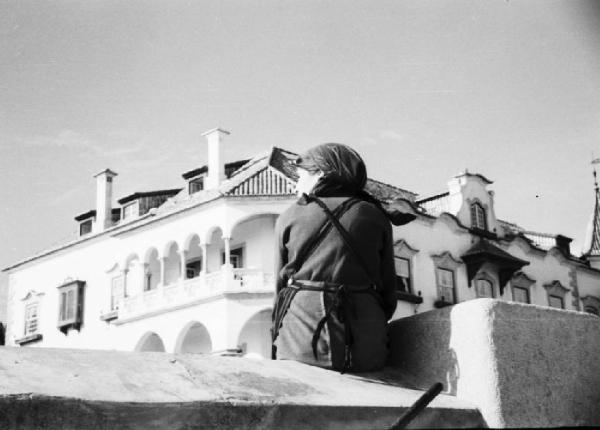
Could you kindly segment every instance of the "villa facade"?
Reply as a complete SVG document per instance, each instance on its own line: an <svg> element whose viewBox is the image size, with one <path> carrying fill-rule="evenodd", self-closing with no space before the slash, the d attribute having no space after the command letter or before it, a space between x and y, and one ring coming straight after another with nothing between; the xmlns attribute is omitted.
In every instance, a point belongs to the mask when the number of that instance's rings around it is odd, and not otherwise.
<svg viewBox="0 0 600 430"><path fill-rule="evenodd" d="M277 216L295 201L294 153L275 147L249 160L224 163L222 152L228 132L217 128L205 133L208 145L208 165L182 174L182 188L133 193L113 203L113 186L117 173L107 169L96 175L96 208L74 217L79 224L79 236L71 242L40 253L5 269L9 277L6 345L204 353L268 357L270 350L270 324L274 290L274 228ZM479 174L464 172L449 180L447 192L428 197L370 179L366 188L390 209L416 214L414 222L394 228L398 305L394 319L480 297L484 297L600 314L600 227L598 197L589 235L588 251L581 257L572 256L566 236L532 232L496 217L491 181Z"/></svg>

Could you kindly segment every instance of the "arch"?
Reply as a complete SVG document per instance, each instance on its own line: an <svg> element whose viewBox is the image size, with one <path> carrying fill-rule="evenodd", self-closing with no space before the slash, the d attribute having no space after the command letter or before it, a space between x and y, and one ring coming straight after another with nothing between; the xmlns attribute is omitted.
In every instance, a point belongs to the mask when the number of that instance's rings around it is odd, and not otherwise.
<svg viewBox="0 0 600 430"><path fill-rule="evenodd" d="M165 348L162 339L154 332L146 332L140 339L136 345L134 350L140 352L165 352Z"/></svg>
<svg viewBox="0 0 600 430"><path fill-rule="evenodd" d="M123 263L121 267L123 267L124 270L127 270L132 263L137 260L138 261L139 261L139 257L137 253L133 252L134 253L130 253L123 261Z"/></svg>
<svg viewBox="0 0 600 430"><path fill-rule="evenodd" d="M182 249L186 251L189 251L191 246L197 242L198 244L202 243L201 240L201 235L198 233L191 233L184 239Z"/></svg>
<svg viewBox="0 0 600 430"><path fill-rule="evenodd" d="M269 359L271 352L271 338L270 333L272 308L266 308L256 313L249 318L243 326L238 337L238 346L243 352L244 356L252 358L260 358Z"/></svg>
<svg viewBox="0 0 600 430"><path fill-rule="evenodd" d="M203 248L200 241L200 236L194 232L188 236L184 241L183 255L185 258L185 264L186 272L183 277L185 279L198 277L202 269L203 253Z"/></svg>
<svg viewBox="0 0 600 430"><path fill-rule="evenodd" d="M232 237L233 233L237 227L244 223L250 222L257 219L264 218L272 217L275 221L280 214L272 211L265 211L263 212L259 212L248 214L246 214L238 219L231 223L231 225L223 229L223 235L227 237Z"/></svg>
<svg viewBox="0 0 600 430"><path fill-rule="evenodd" d="M197 321L192 321L185 326L177 338L175 350L176 353L202 353L206 354L212 352L212 341L209 333L205 326Z"/></svg>
<svg viewBox="0 0 600 430"><path fill-rule="evenodd" d="M210 244L208 245L213 244L213 237L214 239L216 233L220 231L220 237L223 237L223 233L224 229L220 226L212 226L206 230L203 236L203 243Z"/></svg>
<svg viewBox="0 0 600 430"><path fill-rule="evenodd" d="M163 269L164 271L164 281L165 285L174 284L181 276L181 256L179 250L179 245L174 241L170 241L165 248Z"/></svg>

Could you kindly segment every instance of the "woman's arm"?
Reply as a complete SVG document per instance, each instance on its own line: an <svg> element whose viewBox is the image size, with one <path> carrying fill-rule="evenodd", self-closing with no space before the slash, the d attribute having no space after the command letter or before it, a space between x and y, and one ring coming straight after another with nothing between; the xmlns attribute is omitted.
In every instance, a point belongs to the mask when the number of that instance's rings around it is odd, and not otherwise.
<svg viewBox="0 0 600 430"><path fill-rule="evenodd" d="M275 246L274 269L274 273L276 292L277 293L285 286L286 280L281 277L282 271L288 261L288 256L286 244L287 242L287 235L289 234L289 230L283 226L282 217L279 217L275 226L275 237L276 241Z"/></svg>

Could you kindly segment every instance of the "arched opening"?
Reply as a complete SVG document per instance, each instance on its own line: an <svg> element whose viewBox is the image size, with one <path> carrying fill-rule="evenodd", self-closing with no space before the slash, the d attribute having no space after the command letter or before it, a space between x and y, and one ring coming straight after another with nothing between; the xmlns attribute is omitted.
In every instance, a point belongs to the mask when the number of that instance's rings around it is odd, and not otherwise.
<svg viewBox="0 0 600 430"><path fill-rule="evenodd" d="M157 334L153 332L149 332L144 335L140 340L135 348L135 351L142 352L165 352L165 348L162 340Z"/></svg>
<svg viewBox="0 0 600 430"><path fill-rule="evenodd" d="M181 353L210 353L212 350L212 343L209 332L204 325L198 322L192 322L185 327L179 336L177 343L176 352Z"/></svg>
<svg viewBox="0 0 600 430"><path fill-rule="evenodd" d="M242 350L245 357L258 358L269 358L271 353L271 336L270 334L272 309L265 309L252 316L244 325L238 337L238 345Z"/></svg>
<svg viewBox="0 0 600 430"><path fill-rule="evenodd" d="M270 213L263 213L254 215L237 222L231 231L230 252L231 263L234 268L241 268L254 269L271 272L274 264L273 257L274 253L264 251L272 249L275 238L274 235L275 224L278 214Z"/></svg>
<svg viewBox="0 0 600 430"><path fill-rule="evenodd" d="M214 272L220 270L222 264L221 259L221 254L225 248L223 238L223 234L221 228L216 227L208 234L207 249L207 265L206 272Z"/></svg>
<svg viewBox="0 0 600 430"><path fill-rule="evenodd" d="M125 297L132 296L138 294L141 288L141 281L142 283L141 275L140 262L139 258L137 254L131 254L126 260L124 267L124 291L123 293Z"/></svg>
<svg viewBox="0 0 600 430"><path fill-rule="evenodd" d="M176 282L181 276L181 265L179 252L179 248L177 244L173 242L169 246L165 257L164 264L165 276L164 274L165 286Z"/></svg>
<svg viewBox="0 0 600 430"><path fill-rule="evenodd" d="M198 276L202 270L202 249L200 245L200 240L199 236L195 234L189 241L186 250L186 273L184 277L185 279L193 278Z"/></svg>
<svg viewBox="0 0 600 430"><path fill-rule="evenodd" d="M160 281L160 264L158 252L154 247L147 253L145 264L144 283L144 291L152 290L157 288Z"/></svg>

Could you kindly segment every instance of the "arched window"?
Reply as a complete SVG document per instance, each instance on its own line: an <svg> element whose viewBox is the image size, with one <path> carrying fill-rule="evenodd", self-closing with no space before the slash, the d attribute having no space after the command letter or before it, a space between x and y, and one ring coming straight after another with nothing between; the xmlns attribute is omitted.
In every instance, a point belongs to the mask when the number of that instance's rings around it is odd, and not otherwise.
<svg viewBox="0 0 600 430"><path fill-rule="evenodd" d="M483 230L487 230L486 213L485 208L481 204L477 203L473 203L471 206L471 228L477 228Z"/></svg>
<svg viewBox="0 0 600 430"><path fill-rule="evenodd" d="M600 300L598 297L589 295L584 297L581 300L583 304L584 313L585 312L598 316L600 316Z"/></svg>
<svg viewBox="0 0 600 430"><path fill-rule="evenodd" d="M478 298L493 298L494 296L493 285L491 281L487 279L476 279L475 284L476 290L476 294Z"/></svg>

